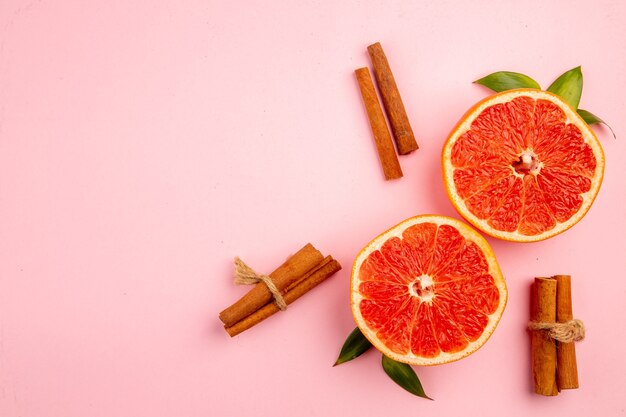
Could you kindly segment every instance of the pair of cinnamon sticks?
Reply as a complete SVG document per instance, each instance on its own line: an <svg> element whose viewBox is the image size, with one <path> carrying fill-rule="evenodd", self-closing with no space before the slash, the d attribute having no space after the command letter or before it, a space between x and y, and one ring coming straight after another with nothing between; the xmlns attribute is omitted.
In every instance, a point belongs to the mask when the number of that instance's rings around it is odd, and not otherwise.
<svg viewBox="0 0 626 417"><path fill-rule="evenodd" d="M390 123L398 152L401 155L409 154L418 148L408 117L392 72L385 54L379 42L367 47L372 63L375 76L387 117ZM355 73L370 123L377 149L378 154L386 180L401 178L403 175L389 130L378 99L368 68L358 68Z"/></svg>
<svg viewBox="0 0 626 417"><path fill-rule="evenodd" d="M341 269L341 265L331 256L324 257L318 250L308 243L269 275L274 285L280 292L287 306ZM274 297L267 285L263 282L259 282L245 295L231 306L222 311L219 315L220 319L224 324L225 329L231 337L235 336L259 323L280 310L274 301Z"/></svg>
<svg viewBox="0 0 626 417"><path fill-rule="evenodd" d="M579 388L576 355L574 342L564 343L558 341L546 331L553 323L569 323L573 321L571 290L571 277L567 275L557 275L550 278L536 278L531 289L532 304L531 309L531 345L532 367L535 393L542 395L554 396L564 389L574 389Z"/></svg>

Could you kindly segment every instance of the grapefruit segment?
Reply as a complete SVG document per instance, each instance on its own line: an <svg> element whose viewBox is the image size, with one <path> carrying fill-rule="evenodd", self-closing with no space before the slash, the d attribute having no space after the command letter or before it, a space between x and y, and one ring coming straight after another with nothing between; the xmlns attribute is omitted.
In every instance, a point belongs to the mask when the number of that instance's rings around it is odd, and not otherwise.
<svg viewBox="0 0 626 417"><path fill-rule="evenodd" d="M474 242L464 243L463 248L459 251L445 267L441 269L435 279L437 282L444 281L449 281L454 279L478 276L488 272L488 264L480 248Z"/></svg>
<svg viewBox="0 0 626 417"><path fill-rule="evenodd" d="M452 321L458 325L460 330L468 341L474 341L478 339L482 333L483 329L488 325L488 316L484 314L472 309L468 306L461 303L453 299L448 299L441 296L438 302L445 314L451 317Z"/></svg>
<svg viewBox="0 0 626 417"><path fill-rule="evenodd" d="M454 181L459 191L460 196L465 199L469 198L486 189L503 179L508 179L510 175L510 171L503 167L486 165L486 166L471 168L460 168L454 172Z"/></svg>
<svg viewBox="0 0 626 417"><path fill-rule="evenodd" d="M488 315L493 314L499 306L500 302L500 291L492 276L487 273L471 279L458 279L440 283L440 290L441 298L452 299L457 301L475 311Z"/></svg>
<svg viewBox="0 0 626 417"><path fill-rule="evenodd" d="M376 300L383 300L400 297L408 293L407 288L408 286L386 281L365 281L360 284L359 289L363 296L369 299Z"/></svg>
<svg viewBox="0 0 626 417"><path fill-rule="evenodd" d="M448 316L444 314L443 303L439 303L435 306L430 307L432 317L433 331L436 336L437 344L442 352L452 354L461 352L468 346L469 341L461 331L456 323Z"/></svg>
<svg viewBox="0 0 626 417"><path fill-rule="evenodd" d="M383 353L393 359L409 364L430 365L445 363L465 357L483 345L495 329L506 304L507 292L505 283L492 251L484 238L468 226L454 219L431 215L411 218L380 235L361 251L354 263L351 281L351 304L356 323L366 338Z"/></svg>
<svg viewBox="0 0 626 417"><path fill-rule="evenodd" d="M490 218L502 204L505 197L514 185L516 178L509 175L507 175L490 184L485 188L465 200L468 208L472 213L481 218Z"/></svg>
<svg viewBox="0 0 626 417"><path fill-rule="evenodd" d="M439 275L440 270L444 268L451 258L455 256L461 249L465 240L458 230L456 228L449 225L444 224L439 226L433 253L433 258L427 273L433 279Z"/></svg>
<svg viewBox="0 0 626 417"><path fill-rule="evenodd" d="M451 152L451 157L455 166L460 167L471 168L487 166L500 166L506 159L502 154L499 146L489 139L478 134L468 131L459 138Z"/></svg>
<svg viewBox="0 0 626 417"><path fill-rule="evenodd" d="M430 313L430 306L424 303L420 303L411 331L411 351L414 356L420 358L425 362L428 362L440 354L440 349L432 328L432 319Z"/></svg>
<svg viewBox="0 0 626 417"><path fill-rule="evenodd" d="M503 147L506 151L508 155L515 157L517 153L518 149L528 147L529 143L532 139L532 133L534 129L534 121L525 116L534 111L535 101L527 97L519 97L509 102L504 104L504 117L502 130L501 134Z"/></svg>
<svg viewBox="0 0 626 417"><path fill-rule="evenodd" d="M596 160L591 146L584 142L581 132L576 126L569 125L561 130L561 137L553 139L555 143L551 148L546 144L537 143L537 152L540 158L542 158L546 166L560 169L564 171L583 175L592 178L596 167Z"/></svg>
<svg viewBox="0 0 626 417"><path fill-rule="evenodd" d="M414 302L407 300L396 305L397 309L387 322L378 330L377 335L380 338L388 341L388 345L391 350L398 354L407 354L410 350L410 335L411 337L410 325L412 324L415 313L416 306Z"/></svg>
<svg viewBox="0 0 626 417"><path fill-rule="evenodd" d="M560 106L555 104L550 100L540 98L536 100L536 102L533 116L532 118L538 131L547 131L553 127L560 127L564 125L567 120L567 116ZM542 138L535 136L535 140L539 140Z"/></svg>
<svg viewBox="0 0 626 417"><path fill-rule="evenodd" d="M477 104L462 118L448 138L443 148L442 161L444 180L449 198L459 213L480 230L492 236L512 241L529 242L549 238L566 230L578 222L590 208L599 190L603 178L604 158L602 148L591 129L575 111L559 97L551 93L533 89L516 89L493 95Z"/></svg>
<svg viewBox="0 0 626 417"><path fill-rule="evenodd" d="M402 233L403 239L403 243L406 247L407 253L410 253L416 263L418 275L425 274L431 262L437 229L437 226L433 223L419 223L409 227Z"/></svg>
<svg viewBox="0 0 626 417"><path fill-rule="evenodd" d="M499 205L488 220L488 225L496 229L508 232L514 232L517 228L521 218L522 204L523 200L522 196L523 188L523 182L520 178L515 178L511 187L507 193L502 198L499 203Z"/></svg>
<svg viewBox="0 0 626 417"><path fill-rule="evenodd" d="M380 251L376 251L363 265L362 270L363 281L375 281L394 282L399 284L403 284L404 280L390 268L385 258Z"/></svg>
<svg viewBox="0 0 626 417"><path fill-rule="evenodd" d="M524 192L525 196L523 210L518 230L522 234L531 236L540 234L555 227L556 221L539 188L536 179L531 176L524 177Z"/></svg>
<svg viewBox="0 0 626 417"><path fill-rule="evenodd" d="M390 239L381 247L381 251L387 263L394 272L400 279L403 284L405 284L411 281L412 277L419 273L419 270L415 262L410 253L405 253L406 249L406 246L402 244L402 239L397 237Z"/></svg>
<svg viewBox="0 0 626 417"><path fill-rule="evenodd" d="M393 299L381 300L364 299L361 307L364 314L364 319L371 331L377 333L387 325L392 319L395 314L403 307L403 303L406 299L402 297Z"/></svg>
<svg viewBox="0 0 626 417"><path fill-rule="evenodd" d="M545 199L552 211L557 221L561 222L565 221L578 211L583 203L583 198L579 195L590 190L591 184L591 180L585 177L568 175L557 170L547 168L543 170L543 175L538 178L538 183L539 187L543 193Z"/></svg>

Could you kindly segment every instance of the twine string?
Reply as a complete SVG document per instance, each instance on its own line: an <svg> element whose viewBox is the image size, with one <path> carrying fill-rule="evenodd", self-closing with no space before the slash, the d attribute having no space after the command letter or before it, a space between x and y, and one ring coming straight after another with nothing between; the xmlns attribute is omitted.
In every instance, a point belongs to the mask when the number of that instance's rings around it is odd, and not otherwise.
<svg viewBox="0 0 626 417"><path fill-rule="evenodd" d="M234 261L235 267L235 284L240 285L252 285L263 282L271 293L276 303L277 307L281 310L286 310L287 304L270 276L258 274L244 262L239 257L235 257Z"/></svg>
<svg viewBox="0 0 626 417"><path fill-rule="evenodd" d="M563 343L568 343L582 341L585 336L585 328L583 322L577 318L564 323L529 322L528 327L530 330L537 331L545 331L553 339Z"/></svg>

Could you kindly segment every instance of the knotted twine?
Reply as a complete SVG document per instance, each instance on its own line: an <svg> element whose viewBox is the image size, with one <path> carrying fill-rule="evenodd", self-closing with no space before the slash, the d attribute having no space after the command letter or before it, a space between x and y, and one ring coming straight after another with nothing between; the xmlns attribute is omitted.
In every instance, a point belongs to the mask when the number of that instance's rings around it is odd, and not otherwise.
<svg viewBox="0 0 626 417"><path fill-rule="evenodd" d="M528 327L530 330L537 331L545 331L553 339L563 343L568 343L582 341L585 336L585 328L583 322L578 319L574 319L564 323L561 323L529 322Z"/></svg>
<svg viewBox="0 0 626 417"><path fill-rule="evenodd" d="M287 310L287 304L270 276L258 274L244 262L239 257L235 257L234 261L235 267L235 284L240 285L253 285L262 282L265 284L275 300L277 307L281 310Z"/></svg>

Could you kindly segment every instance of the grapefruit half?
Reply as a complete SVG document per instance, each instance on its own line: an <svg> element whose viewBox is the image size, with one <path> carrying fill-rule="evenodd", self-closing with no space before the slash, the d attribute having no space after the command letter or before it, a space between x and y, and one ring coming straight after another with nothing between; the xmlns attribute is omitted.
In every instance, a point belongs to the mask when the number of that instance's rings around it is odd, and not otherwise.
<svg viewBox="0 0 626 417"><path fill-rule="evenodd" d="M485 343L492 333L501 317L507 301L507 288L496 259L486 240L471 227L455 219L434 215L424 215L411 218L388 230L370 242L358 255L353 266L351 278L351 308L357 325L365 337L381 352L394 360L413 365L436 365L458 360L472 353Z"/></svg>
<svg viewBox="0 0 626 417"><path fill-rule="evenodd" d="M449 198L459 213L477 228L492 236L506 240L524 242L543 240L565 231L579 221L591 207L602 182L604 167L604 155L600 144L593 132L576 111L555 94L535 89L516 89L493 95L473 106L459 122L446 141L442 155L444 181Z"/></svg>

